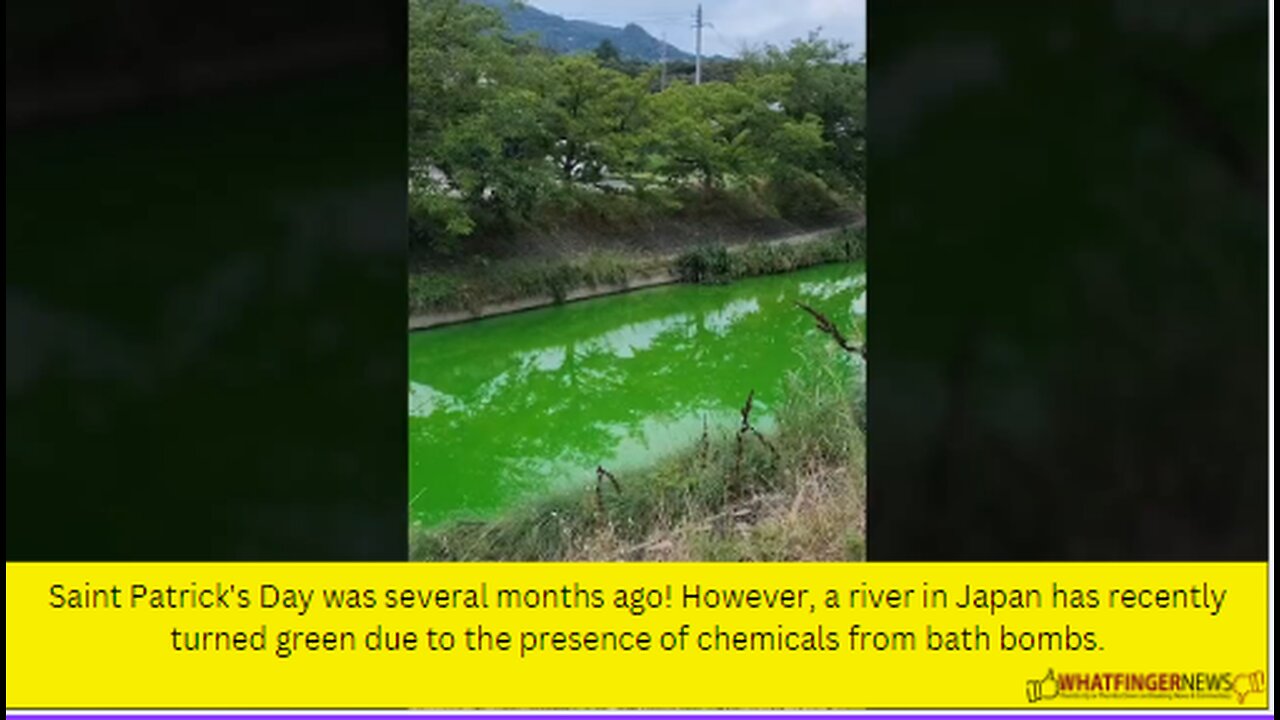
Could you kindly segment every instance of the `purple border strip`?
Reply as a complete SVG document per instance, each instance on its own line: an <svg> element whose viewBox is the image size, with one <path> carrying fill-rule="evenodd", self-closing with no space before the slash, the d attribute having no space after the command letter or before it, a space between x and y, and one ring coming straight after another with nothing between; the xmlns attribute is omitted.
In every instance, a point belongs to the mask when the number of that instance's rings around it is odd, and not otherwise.
<svg viewBox="0 0 1280 720"><path fill-rule="evenodd" d="M1246 708L1242 711L1230 712L1215 711L1151 712L1144 711L1139 715L1125 715L1083 710L1078 712L992 712L988 716L978 712L950 715L945 711L928 714L907 714L879 715L860 712L826 712L822 714L806 714L800 712L772 715L759 715L736 712L686 714L676 711L663 715L597 712L540 712L536 715L520 714L495 715L488 712L455 712L451 714L417 714L407 711L384 715L372 715L359 712L336 712L326 715L307 714L309 712L285 711L283 715L272 715L256 712L200 711L200 715L187 715L170 712L131 715L123 711L104 716L88 710L79 715L72 711L56 715L29 715L22 712L5 712L5 717L27 720L77 720L106 717L137 717L148 720L191 720L191 716L203 719L252 720L279 720L281 716L296 720L386 720L390 717L430 717L434 720L551 720L559 718L576 720L617 719L624 716L629 720L672 720L681 717L722 717L727 720L811 720L817 717L857 720L908 720L929 717L1005 717L1011 719L1030 717L1065 720L1069 717L1086 717L1090 720L1133 720L1137 717L1154 720L1168 718L1185 720L1206 717L1230 717L1255 716L1259 708ZM1266 712L1266 716L1275 717L1274 712Z"/></svg>

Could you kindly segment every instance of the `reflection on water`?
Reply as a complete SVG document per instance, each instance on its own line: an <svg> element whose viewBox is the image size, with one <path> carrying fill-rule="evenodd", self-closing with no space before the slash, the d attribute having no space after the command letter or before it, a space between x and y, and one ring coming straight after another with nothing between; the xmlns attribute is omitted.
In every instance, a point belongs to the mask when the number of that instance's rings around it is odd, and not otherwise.
<svg viewBox="0 0 1280 720"><path fill-rule="evenodd" d="M442 393L427 385L410 381L409 410L410 417L421 418L429 417L438 407L455 407L460 403L456 399Z"/></svg>
<svg viewBox="0 0 1280 720"><path fill-rule="evenodd" d="M865 276L860 265L837 265L717 287L673 286L497 318L414 334L410 338L410 495L413 517L429 525L456 516L490 514L533 492L594 481L594 468L600 463L620 474L694 443L702 432L704 417L714 432L732 429L748 390L755 389L759 426L767 428L784 389L787 372L804 372L804 350L828 341L794 305L795 300L808 303L846 323L852 311L861 324L866 302Z"/></svg>

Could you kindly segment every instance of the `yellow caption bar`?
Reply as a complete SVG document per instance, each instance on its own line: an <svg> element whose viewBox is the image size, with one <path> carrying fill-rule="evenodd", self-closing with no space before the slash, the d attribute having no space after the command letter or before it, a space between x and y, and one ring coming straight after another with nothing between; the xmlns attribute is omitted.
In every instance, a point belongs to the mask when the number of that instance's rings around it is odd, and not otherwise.
<svg viewBox="0 0 1280 720"><path fill-rule="evenodd" d="M1268 695L1267 566L1260 564L9 564L7 568L7 706L21 709L144 708L932 708L1265 707Z"/></svg>

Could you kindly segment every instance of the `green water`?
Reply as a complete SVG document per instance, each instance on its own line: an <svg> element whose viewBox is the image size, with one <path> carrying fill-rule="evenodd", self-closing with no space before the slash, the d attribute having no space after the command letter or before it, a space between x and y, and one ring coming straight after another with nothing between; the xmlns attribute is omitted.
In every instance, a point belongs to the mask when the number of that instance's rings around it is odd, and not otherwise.
<svg viewBox="0 0 1280 720"><path fill-rule="evenodd" d="M719 286L675 285L414 333L410 337L410 504L413 517L427 526L458 517L485 517L541 491L595 483L595 467L601 464L619 475L698 442L705 418L713 432L736 429L748 390L756 390L752 421L766 432L783 397L788 372L806 372L805 354L831 343L793 303L801 300L832 317L850 337L859 338L867 299L863 265L838 264ZM850 332L851 316L860 327Z"/></svg>

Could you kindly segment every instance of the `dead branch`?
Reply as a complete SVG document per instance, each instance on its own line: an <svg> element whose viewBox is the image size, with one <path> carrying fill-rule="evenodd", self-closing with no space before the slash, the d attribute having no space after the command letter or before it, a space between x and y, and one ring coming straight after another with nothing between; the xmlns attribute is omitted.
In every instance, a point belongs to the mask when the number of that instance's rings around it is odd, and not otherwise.
<svg viewBox="0 0 1280 720"><path fill-rule="evenodd" d="M741 470L744 436L748 433L752 433L771 453L776 460L780 460L780 455L777 450L751 423L750 417L754 404L754 388L749 394L743 407L740 412L742 417L742 423L736 435L735 461L732 488L737 489L741 481Z"/></svg>
<svg viewBox="0 0 1280 720"><path fill-rule="evenodd" d="M709 437L708 420L705 412L703 415L703 429L700 444L699 454L700 462L700 466L705 469L708 461L709 451Z"/></svg>
<svg viewBox="0 0 1280 720"><path fill-rule="evenodd" d="M750 430L761 443L769 450L776 460L780 460L781 458L780 454L770 441L755 428L751 426Z"/></svg>
<svg viewBox="0 0 1280 720"><path fill-rule="evenodd" d="M848 352L857 353L865 361L867 357L865 345L856 345L851 342L842 334L837 326L825 315L813 308L797 301L795 304L810 315L816 320L816 327L822 332L831 336L841 348Z"/></svg>
<svg viewBox="0 0 1280 720"><path fill-rule="evenodd" d="M754 389L751 389L743 407L740 411L742 421L740 433L744 433L751 428L750 419L750 414L753 408L754 393Z"/></svg>
<svg viewBox="0 0 1280 720"><path fill-rule="evenodd" d="M597 519L603 518L605 510L603 495L603 481L607 478L611 483L615 493L621 494L620 484L614 475L598 464L596 471L595 499L597 514Z"/></svg>
<svg viewBox="0 0 1280 720"><path fill-rule="evenodd" d="M616 494L621 494L620 484L615 476L609 471L598 465L597 470L597 484L599 485L603 478L607 478L610 482Z"/></svg>

